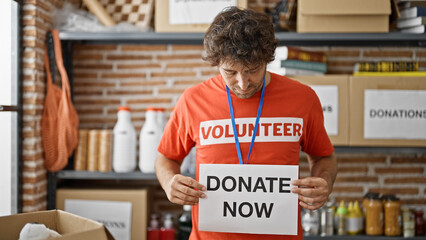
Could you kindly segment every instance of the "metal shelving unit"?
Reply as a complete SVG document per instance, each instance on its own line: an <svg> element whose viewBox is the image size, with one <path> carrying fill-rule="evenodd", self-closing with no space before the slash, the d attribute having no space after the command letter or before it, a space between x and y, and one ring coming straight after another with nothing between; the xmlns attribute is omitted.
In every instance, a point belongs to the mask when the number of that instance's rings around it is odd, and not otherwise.
<svg viewBox="0 0 426 240"><path fill-rule="evenodd" d="M73 88L73 65L72 61L73 47L74 43L91 44L169 44L192 45L201 45L203 42L204 33L165 33L143 32L125 32L127 33L113 32L92 33L84 32L60 32L59 36L62 41L62 46L64 58L64 63L68 73L72 92ZM299 46L367 46L383 47L387 46L394 47L426 47L426 34L379 33L363 34L365 33L329 33L307 34L284 32L277 32L276 35L280 45ZM80 171L72 171L72 161L66 169L57 173L48 173L48 209L55 209L56 201L56 192L58 181L77 181L81 180L98 181L139 181L149 183L158 183L155 174L144 174L137 171L129 173L117 173L111 172L107 173ZM381 154L398 153L426 153L426 148L388 147L336 147L336 152L349 153L377 153ZM358 238L352 236L348 238L346 236L340 237L336 236L329 238L315 237L306 237L306 239L371 239L366 237ZM373 237L378 240L390 238Z"/></svg>
<svg viewBox="0 0 426 240"><path fill-rule="evenodd" d="M318 236L304 236L303 239L308 240L415 240L426 239L426 237L424 236L411 237L405 238L402 236L391 237L387 236L375 236L357 235L353 236L347 235L343 236L328 236L324 237Z"/></svg>
<svg viewBox="0 0 426 240"><path fill-rule="evenodd" d="M422 47L426 46L426 34L417 34L389 33L305 33L283 32L277 32L276 35L280 45L307 46L399 46L418 46ZM105 32L99 33L77 32L61 32L60 35L61 40L92 44L107 43L136 44L202 44L204 35L203 33L165 33L143 32Z"/></svg>

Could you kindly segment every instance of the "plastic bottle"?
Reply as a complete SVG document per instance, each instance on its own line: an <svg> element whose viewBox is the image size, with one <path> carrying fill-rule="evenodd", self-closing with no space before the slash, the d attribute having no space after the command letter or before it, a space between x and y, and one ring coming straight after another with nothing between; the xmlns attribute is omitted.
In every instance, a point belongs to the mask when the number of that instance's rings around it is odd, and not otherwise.
<svg viewBox="0 0 426 240"><path fill-rule="evenodd" d="M118 110L118 120L113 130L113 170L116 172L130 172L135 170L137 164L136 159L136 132L134 127L131 121L130 108L124 106L120 106Z"/></svg>
<svg viewBox="0 0 426 240"><path fill-rule="evenodd" d="M349 204L348 209L348 213L346 217L346 226L347 234L350 235L354 235L361 234L363 231L363 216L362 212L359 207L357 200L353 205L351 201Z"/></svg>
<svg viewBox="0 0 426 240"><path fill-rule="evenodd" d="M176 232L174 228L173 227L172 215L170 214L166 214L165 217L163 226L160 231L160 239L163 240L175 240L175 234Z"/></svg>
<svg viewBox="0 0 426 240"><path fill-rule="evenodd" d="M345 235L346 233L346 218L348 211L343 200L340 203L339 207L337 208L336 215L338 224L337 225L337 234L340 235Z"/></svg>
<svg viewBox="0 0 426 240"><path fill-rule="evenodd" d="M140 144L139 148L140 152L139 157L139 169L144 173L155 173L155 162L158 155L157 148L160 142L163 130L158 121L157 112L155 108L148 108L146 112L146 120L141 130L139 144Z"/></svg>
<svg viewBox="0 0 426 240"><path fill-rule="evenodd" d="M166 123L164 111L166 110L163 108L155 108L156 114L156 116L157 120L156 120L160 127L162 131L164 130Z"/></svg>
<svg viewBox="0 0 426 240"><path fill-rule="evenodd" d="M160 240L160 230L159 225L158 218L157 214L152 214L151 216L150 225L147 230L147 240Z"/></svg>
<svg viewBox="0 0 426 240"><path fill-rule="evenodd" d="M180 217L178 221L179 231L178 236L178 240L188 240L191 232L192 230L192 226L191 205L184 205L183 208L184 211Z"/></svg>

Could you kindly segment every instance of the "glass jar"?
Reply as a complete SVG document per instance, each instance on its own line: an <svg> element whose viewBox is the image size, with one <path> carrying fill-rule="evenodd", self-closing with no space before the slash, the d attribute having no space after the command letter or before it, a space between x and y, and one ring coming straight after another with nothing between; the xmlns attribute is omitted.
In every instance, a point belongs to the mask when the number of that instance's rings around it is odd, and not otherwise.
<svg viewBox="0 0 426 240"><path fill-rule="evenodd" d="M416 208L413 212L415 216L415 225L416 235L419 236L424 236L425 232L424 227L423 210L420 208Z"/></svg>
<svg viewBox="0 0 426 240"><path fill-rule="evenodd" d="M316 210L310 210L306 209L302 217L302 225L304 233L304 235L308 236L317 235L319 234L319 229L320 225L319 221L320 219L319 212Z"/></svg>
<svg viewBox="0 0 426 240"><path fill-rule="evenodd" d="M381 201L378 193L372 193L370 192L365 195L363 202L363 206L365 211L365 230L367 235L382 235L383 233L383 205L382 201Z"/></svg>
<svg viewBox="0 0 426 240"><path fill-rule="evenodd" d="M411 211L411 210L407 208L403 208L402 211L403 234L404 238L413 237L415 236L415 224L414 215Z"/></svg>
<svg viewBox="0 0 426 240"><path fill-rule="evenodd" d="M397 236L401 235L401 217L400 202L398 198L394 195L385 195L381 198L383 198L384 204L384 213L385 219L384 224L385 226L384 231L386 236Z"/></svg>

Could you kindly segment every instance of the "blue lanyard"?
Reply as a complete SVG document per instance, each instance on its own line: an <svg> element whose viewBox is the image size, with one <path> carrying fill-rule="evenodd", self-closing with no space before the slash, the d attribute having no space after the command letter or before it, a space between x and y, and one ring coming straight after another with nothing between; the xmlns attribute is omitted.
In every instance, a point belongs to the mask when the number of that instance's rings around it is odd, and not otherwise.
<svg viewBox="0 0 426 240"><path fill-rule="evenodd" d="M228 101L232 124L234 135L235 142L239 161L240 164L243 164L240 145L239 143L238 134L236 127L235 119L234 114L231 97L229 88L226 86ZM265 78L264 78L260 101L257 114L254 130L249 151L247 158L246 164L249 164L248 163L254 143L256 136L260 118L262 108L264 99L265 87Z"/></svg>

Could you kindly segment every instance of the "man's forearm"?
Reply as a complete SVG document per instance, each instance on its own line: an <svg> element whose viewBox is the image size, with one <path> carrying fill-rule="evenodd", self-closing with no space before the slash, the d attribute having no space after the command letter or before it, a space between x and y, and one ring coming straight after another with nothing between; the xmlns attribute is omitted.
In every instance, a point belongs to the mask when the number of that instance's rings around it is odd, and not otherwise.
<svg viewBox="0 0 426 240"><path fill-rule="evenodd" d="M329 192L331 193L333 186L337 173L337 162L334 153L329 156L323 157L319 157L308 155L308 159L311 173L311 176L315 177L319 177L325 179L328 183L329 188Z"/></svg>
<svg viewBox="0 0 426 240"><path fill-rule="evenodd" d="M155 166L155 170L157 178L163 188L164 190L170 181L175 175L180 173L180 166L177 162L166 157L160 153L157 158L156 161Z"/></svg>

